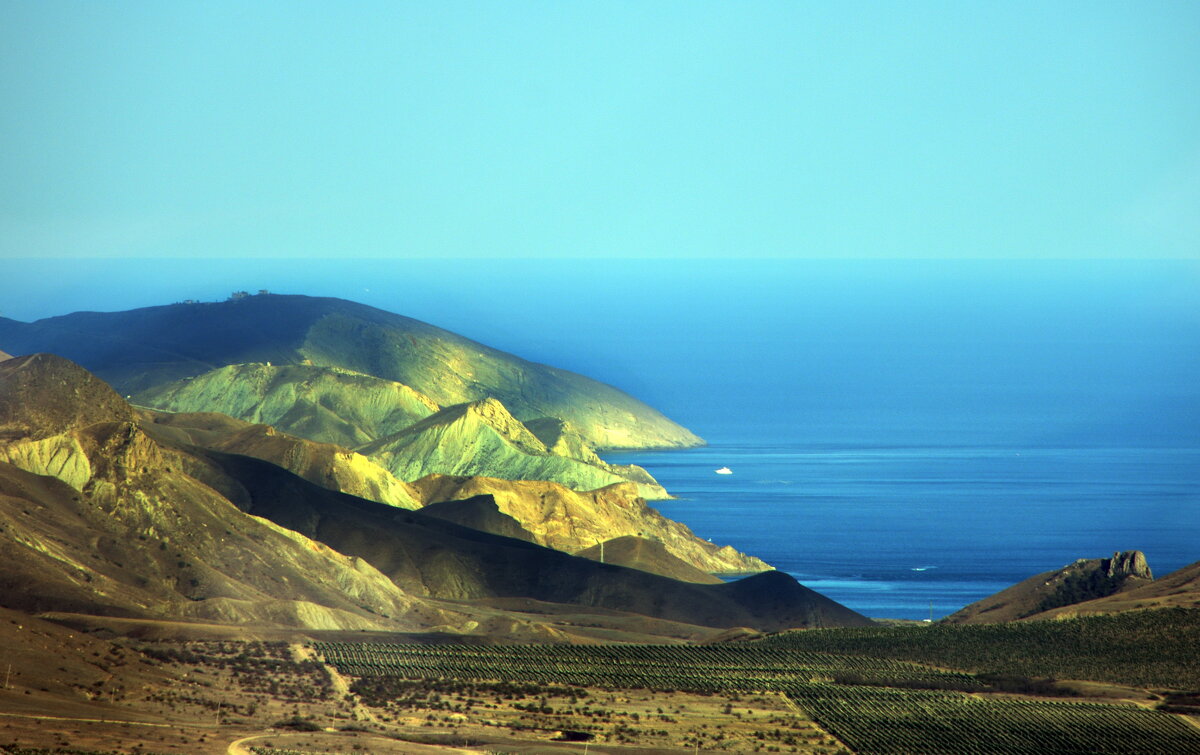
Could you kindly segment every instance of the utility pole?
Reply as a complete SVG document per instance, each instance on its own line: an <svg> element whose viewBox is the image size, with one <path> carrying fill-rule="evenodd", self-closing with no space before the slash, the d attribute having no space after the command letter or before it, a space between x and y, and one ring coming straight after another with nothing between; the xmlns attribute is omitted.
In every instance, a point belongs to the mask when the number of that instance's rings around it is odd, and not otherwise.
<svg viewBox="0 0 1200 755"><path fill-rule="evenodd" d="M600 563L604 564L604 541L600 541Z"/></svg>
<svg viewBox="0 0 1200 755"><path fill-rule="evenodd" d="M9 689L9 683L11 672L11 662L7 666L5 680L4 685L4 689L7 690Z"/></svg>

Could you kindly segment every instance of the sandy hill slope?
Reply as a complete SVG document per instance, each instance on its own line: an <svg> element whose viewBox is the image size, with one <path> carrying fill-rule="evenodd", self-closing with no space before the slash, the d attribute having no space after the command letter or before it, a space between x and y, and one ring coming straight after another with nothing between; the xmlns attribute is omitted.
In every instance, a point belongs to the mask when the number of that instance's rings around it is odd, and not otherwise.
<svg viewBox="0 0 1200 755"><path fill-rule="evenodd" d="M375 460L400 479L411 482L431 474L483 476L514 480L542 480L556 482L575 490L587 491L630 480L625 475L631 469L638 471L641 482L634 482L643 496L666 499L667 492L639 467L610 467L598 459L592 462L552 453L539 438L509 413L500 400L490 399L448 407L391 436L359 447L359 452Z"/></svg>
<svg viewBox="0 0 1200 755"><path fill-rule="evenodd" d="M696 568L670 553L661 542L634 536L621 536L579 552L578 556L605 563L616 564L688 582L703 584L718 584L722 582L720 578Z"/></svg>
<svg viewBox="0 0 1200 755"><path fill-rule="evenodd" d="M785 578L765 593L752 584L693 585L613 565L602 565L519 540L493 535L432 517L325 489L262 460L153 439L133 421L133 410L85 370L59 357L37 355L0 362L0 426L6 429L0 448L0 522L0 593L6 606L25 610L325 628L412 631L442 627L467 632L503 631L514 636L531 636L546 619L499 613L486 601L519 599L573 605L576 614L601 613L703 627L746 626L763 630L867 620ZM566 631L542 626L545 633Z"/></svg>
<svg viewBox="0 0 1200 755"><path fill-rule="evenodd" d="M283 433L267 425L247 423L218 413L170 413L139 409L137 416L141 428L156 439L177 444L189 444L215 450L255 457L284 468L305 479L329 489L403 508L414 509L421 507L416 491L364 456L336 445L311 441Z"/></svg>
<svg viewBox="0 0 1200 755"><path fill-rule="evenodd" d="M4 351L0 350L0 361L4 361L4 360L12 358L12 356Z"/></svg>
<svg viewBox="0 0 1200 755"><path fill-rule="evenodd" d="M686 447L701 444L702 440L646 405L615 388L577 374L527 361L413 319L344 300L298 296L258 295L219 303L179 304L111 313L83 312L26 323L0 318L0 347L16 353L51 352L73 359L128 395L227 365L248 363L301 364L341 368L410 386L442 407L496 397L521 420L551 417L569 421L594 448Z"/></svg>
<svg viewBox="0 0 1200 755"><path fill-rule="evenodd" d="M993 623L1027 618L1063 606L1068 606L1136 589L1152 582L1153 576L1141 551L1125 551L1104 559L1080 559L1060 569L1036 575L1000 592L976 602L947 617L945 621L952 623Z"/></svg>
<svg viewBox="0 0 1200 755"><path fill-rule="evenodd" d="M646 504L633 483L621 483L586 492L579 492L552 482L512 481L486 477L431 475L412 484L425 503L460 500L482 495L492 495L501 511L517 520L540 544L570 553L577 553L605 541L625 536L642 537L660 542L669 553L702 572L733 574L757 573L773 568L759 559L699 538L685 525L667 518Z"/></svg>

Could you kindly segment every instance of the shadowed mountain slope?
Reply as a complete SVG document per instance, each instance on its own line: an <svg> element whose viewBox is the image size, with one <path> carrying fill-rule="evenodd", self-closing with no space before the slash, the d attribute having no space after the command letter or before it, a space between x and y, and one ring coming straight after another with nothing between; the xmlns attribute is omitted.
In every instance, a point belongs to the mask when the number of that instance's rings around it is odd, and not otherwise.
<svg viewBox="0 0 1200 755"><path fill-rule="evenodd" d="M1063 606L1069 606L1132 590L1152 582L1153 578L1142 551L1126 551L1105 559L1080 559L1060 569L1036 575L1000 592L969 605L943 620L950 623L994 623L1026 618Z"/></svg>
<svg viewBox="0 0 1200 755"><path fill-rule="evenodd" d="M513 597L623 611L667 620L712 627L747 626L768 631L788 626L866 625L870 620L801 587L787 574L769 590L758 591L752 585L735 588L738 583L715 585L690 584L619 566L600 564L522 541L500 537L447 522L328 491L256 459L207 452L208 459L228 478L240 483L245 494L233 501L244 510L324 543L342 553L362 558L412 594L461 600ZM788 582L801 589L782 588Z"/></svg>
<svg viewBox="0 0 1200 755"><path fill-rule="evenodd" d="M686 527L665 518L644 503L632 483L624 483L588 493L577 493L554 483L508 481L488 478L429 476L417 487L396 480L392 475L363 456L329 444L321 444L280 433L265 425L254 425L216 413L174 413L138 409L137 418L142 429L159 441L251 456L273 463L325 488L404 508L420 509L428 494L433 496L423 512L500 535L533 541L569 553L601 540L608 529L618 537L634 531L666 544L713 572L756 572L770 568L760 561L697 538ZM676 577L671 571L630 564L636 568ZM712 578L702 576L684 581L713 582ZM524 527L525 520L541 534L533 535ZM689 565L689 574L703 573L699 566ZM500 511L496 494L503 500L508 513Z"/></svg>
<svg viewBox="0 0 1200 755"><path fill-rule="evenodd" d="M282 433L267 425L251 424L217 413L173 413L139 410L137 416L140 427L157 440L178 444L188 444L225 452L252 456L284 468L322 487L403 508L414 509L422 506L414 489L362 455L332 444L319 443Z"/></svg>
<svg viewBox="0 0 1200 755"><path fill-rule="evenodd" d="M623 536L589 548L575 555L604 563L616 564L668 577L682 581L703 584L719 584L724 581L714 575L701 571L671 554L662 543L634 536Z"/></svg>
<svg viewBox="0 0 1200 755"><path fill-rule="evenodd" d="M493 497L489 495L480 495L466 500L458 501L446 501L429 505L421 509L422 514L488 533L529 542L535 542L533 535L523 528L518 521L500 511Z"/></svg>
<svg viewBox="0 0 1200 755"><path fill-rule="evenodd" d="M806 590L787 577L767 593L749 585L694 585L571 556L519 540L493 535L432 517L327 490L262 460L150 438L131 420L132 410L84 369L55 356L37 355L0 363L1 423L10 430L0 450L17 461L2 466L3 529L0 533L0 570L5 576L4 601L22 609L318 627L411 630L453 626L475 632L501 625L514 634L552 631L527 617L497 614L486 601L516 599L575 605L576 614L592 609L704 627L748 626L765 630L867 620ZM30 459L21 446L59 440L66 455L80 458L66 483L16 468Z"/></svg>
<svg viewBox="0 0 1200 755"><path fill-rule="evenodd" d="M336 299L299 296L257 295L219 303L179 304L111 313L83 312L26 323L0 318L0 347L20 353L51 351L81 363L127 395L227 365L248 363L303 364L341 368L408 385L443 407L496 397L521 420L551 417L569 421L593 448L687 447L704 441L641 402L612 387L574 373L530 362L421 322L356 303Z"/></svg>
<svg viewBox="0 0 1200 755"><path fill-rule="evenodd" d="M579 492L551 482L527 481L517 482L487 477L430 475L413 483L413 487L426 503L467 499L481 495L492 496L501 511L517 520L540 544L570 553L577 553L605 541L625 536L642 537L660 542L669 553L702 572L734 574L756 573L773 568L759 559L743 554L728 546L719 546L698 537L684 524L668 519L655 509L647 506L632 483L619 483L588 492Z"/></svg>
<svg viewBox="0 0 1200 755"><path fill-rule="evenodd" d="M484 476L513 480L543 480L556 482L574 490L589 491L628 480L618 472L639 471L639 478L650 481L636 483L642 496L658 498L669 497L664 489L639 467L610 468L596 457L594 463L553 453L497 400L490 399L448 407L389 437L361 446L357 450L375 460L399 479L411 482L431 474Z"/></svg>

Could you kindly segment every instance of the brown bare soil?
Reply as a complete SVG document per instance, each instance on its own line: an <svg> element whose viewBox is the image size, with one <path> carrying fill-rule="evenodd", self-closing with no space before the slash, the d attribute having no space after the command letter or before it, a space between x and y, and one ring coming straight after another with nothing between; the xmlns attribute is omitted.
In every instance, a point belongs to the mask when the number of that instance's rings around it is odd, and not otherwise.
<svg viewBox="0 0 1200 755"><path fill-rule="evenodd" d="M0 613L0 640L7 649L8 688L0 688L0 746L208 755L246 754L251 746L317 753L452 753L457 752L552 753L581 752L642 754L700 752L749 752L770 746L797 753L837 752L839 745L781 695L705 695L575 688L503 690L462 686L460 691L424 689L390 700L367 700L350 691L352 681L319 662L304 644L276 642L150 642L127 638L109 641L8 610Z"/></svg>

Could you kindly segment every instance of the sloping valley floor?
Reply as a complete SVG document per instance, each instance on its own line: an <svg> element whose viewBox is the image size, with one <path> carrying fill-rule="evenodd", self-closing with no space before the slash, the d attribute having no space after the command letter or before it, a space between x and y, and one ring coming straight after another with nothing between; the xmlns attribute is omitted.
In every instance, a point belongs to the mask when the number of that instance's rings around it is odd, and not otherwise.
<svg viewBox="0 0 1200 755"><path fill-rule="evenodd" d="M271 755L298 753L671 753L703 752L866 753L1200 753L1197 661L1192 656L1200 626L1196 610L1165 610L998 627L889 627L792 632L753 640L705 645L598 645L506 646L447 644L444 637L394 644L343 632L322 637L267 635L248 641L93 637L59 625L6 613L0 635L26 634L24 656L11 658L8 682L0 693L0 753L223 753ZM72 642L78 652L69 657L62 652ZM1136 664L1138 654L1156 663ZM1045 673L1030 676L1030 663Z"/></svg>

